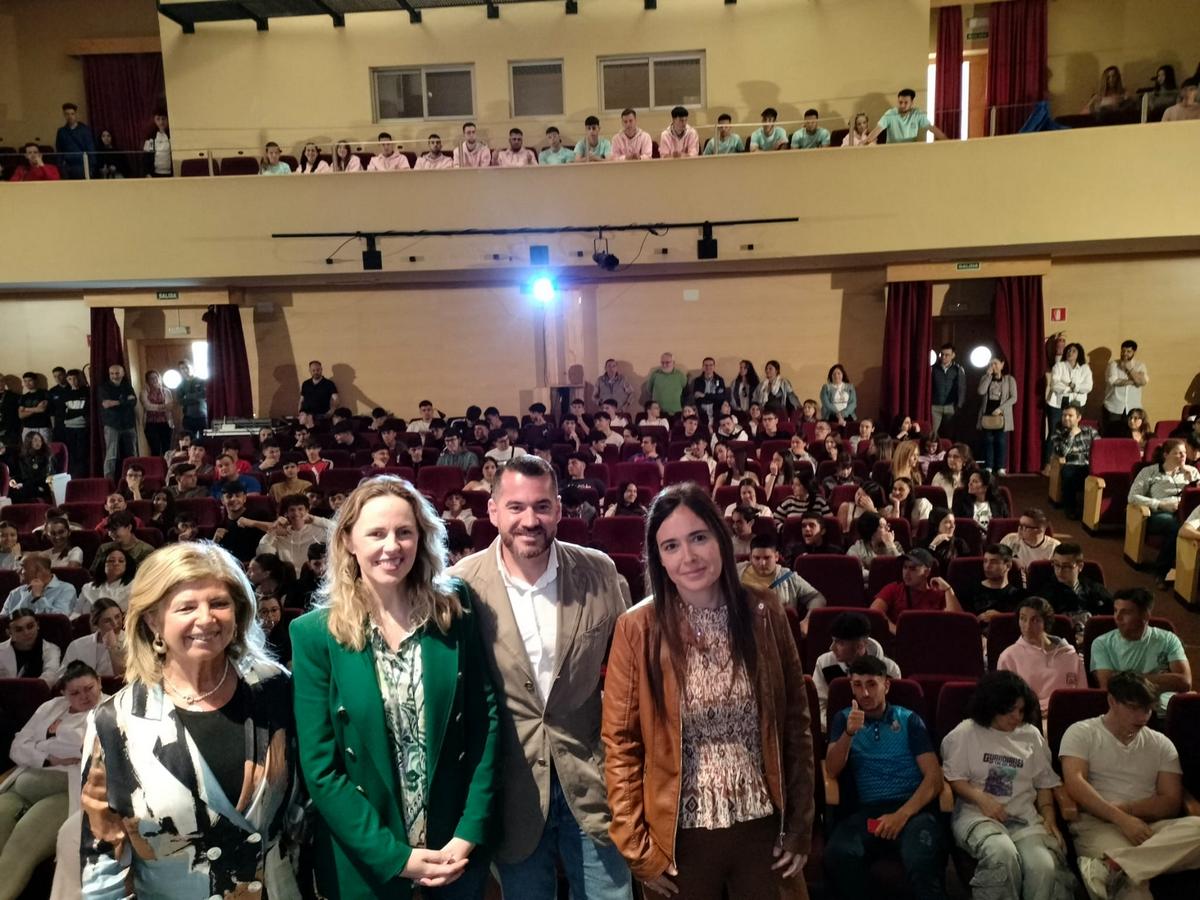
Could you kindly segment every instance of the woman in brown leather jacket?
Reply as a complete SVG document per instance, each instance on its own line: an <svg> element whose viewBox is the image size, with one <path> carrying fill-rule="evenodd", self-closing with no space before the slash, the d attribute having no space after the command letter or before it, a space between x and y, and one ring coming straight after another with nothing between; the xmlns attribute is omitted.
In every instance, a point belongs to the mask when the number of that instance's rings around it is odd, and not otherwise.
<svg viewBox="0 0 1200 900"><path fill-rule="evenodd" d="M722 897L806 898L802 870L809 849L813 816L813 756L802 668L782 607L773 593L749 591L738 580L730 535L709 495L692 483L666 488L653 502L647 521L647 561L652 595L621 616L617 624L606 676L602 731L613 840L635 875L652 892L679 900L718 900Z"/></svg>

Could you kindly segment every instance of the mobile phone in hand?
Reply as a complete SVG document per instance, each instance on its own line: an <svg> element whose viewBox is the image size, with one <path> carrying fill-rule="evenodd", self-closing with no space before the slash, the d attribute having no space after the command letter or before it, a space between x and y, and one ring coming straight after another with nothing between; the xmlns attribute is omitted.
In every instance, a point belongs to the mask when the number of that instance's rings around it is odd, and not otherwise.
<svg viewBox="0 0 1200 900"><path fill-rule="evenodd" d="M877 818L868 818L866 822L866 827L869 835L875 835L879 828L881 819Z"/></svg>

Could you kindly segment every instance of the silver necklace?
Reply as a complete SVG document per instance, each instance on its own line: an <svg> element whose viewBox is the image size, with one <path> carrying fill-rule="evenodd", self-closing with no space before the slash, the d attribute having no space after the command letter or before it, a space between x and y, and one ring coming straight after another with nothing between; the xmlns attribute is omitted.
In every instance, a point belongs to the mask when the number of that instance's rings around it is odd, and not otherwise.
<svg viewBox="0 0 1200 900"><path fill-rule="evenodd" d="M227 679L230 668L229 660L227 658L222 677L214 688L204 693L196 695L191 695L181 690L163 673L163 681L169 691L183 701L186 706L193 707L219 691Z"/></svg>

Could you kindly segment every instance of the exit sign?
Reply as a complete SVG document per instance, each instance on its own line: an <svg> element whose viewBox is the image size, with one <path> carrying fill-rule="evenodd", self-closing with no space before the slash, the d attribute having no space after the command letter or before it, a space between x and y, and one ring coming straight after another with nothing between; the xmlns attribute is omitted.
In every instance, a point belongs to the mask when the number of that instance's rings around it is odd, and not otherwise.
<svg viewBox="0 0 1200 900"><path fill-rule="evenodd" d="M960 262L956 264L956 271L978 271L982 265L978 262Z"/></svg>
<svg viewBox="0 0 1200 900"><path fill-rule="evenodd" d="M156 299L161 301L170 300L179 300L179 292L174 290L161 290L156 292Z"/></svg>
<svg viewBox="0 0 1200 900"><path fill-rule="evenodd" d="M1050 318L1052 322L1065 322L1067 319L1067 308L1063 307L1059 308L1051 308L1050 313Z"/></svg>

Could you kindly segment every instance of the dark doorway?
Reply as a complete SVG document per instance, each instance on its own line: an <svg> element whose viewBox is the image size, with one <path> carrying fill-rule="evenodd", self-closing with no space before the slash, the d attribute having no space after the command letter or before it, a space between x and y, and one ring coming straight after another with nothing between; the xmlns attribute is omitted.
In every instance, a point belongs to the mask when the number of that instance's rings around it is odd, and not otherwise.
<svg viewBox="0 0 1200 900"><path fill-rule="evenodd" d="M944 424L941 430L941 437L973 444L976 433L975 422L978 405L978 386L987 364L977 368L971 361L971 351L979 347L985 347L990 351L995 348L995 326L993 310L994 282L991 278L951 282L939 314L932 318L932 333L935 351L947 342L955 346L956 360L967 372L967 395L965 409L953 421L948 429Z"/></svg>

